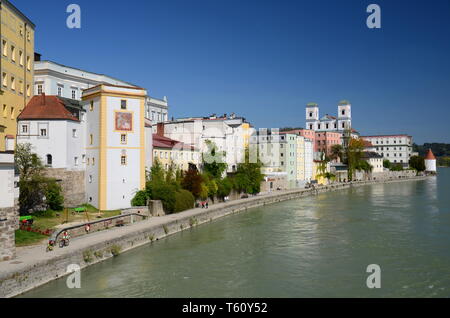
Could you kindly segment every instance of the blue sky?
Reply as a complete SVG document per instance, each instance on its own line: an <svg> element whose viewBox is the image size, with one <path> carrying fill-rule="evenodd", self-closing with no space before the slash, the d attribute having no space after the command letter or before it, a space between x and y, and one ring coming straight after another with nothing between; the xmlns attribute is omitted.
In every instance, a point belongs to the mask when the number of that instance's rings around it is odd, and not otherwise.
<svg viewBox="0 0 450 318"><path fill-rule="evenodd" d="M256 127L304 126L306 102L318 102L322 114L336 114L338 101L345 98L352 102L353 126L364 135L407 133L413 135L416 142L450 142L450 0L421 1L401 0L379 1L350 0L280 1L248 0L130 0L126 1L86 0L44 0L40 1L12 0L14 4L36 24L36 51L41 53L44 59L116 77L147 88L151 95L157 97L168 96L171 107L170 116L196 116L234 112L246 117ZM82 29L76 30L66 28L66 7L71 3L80 4L82 12ZM372 2L381 6L382 29L368 29L366 25L366 8Z"/></svg>

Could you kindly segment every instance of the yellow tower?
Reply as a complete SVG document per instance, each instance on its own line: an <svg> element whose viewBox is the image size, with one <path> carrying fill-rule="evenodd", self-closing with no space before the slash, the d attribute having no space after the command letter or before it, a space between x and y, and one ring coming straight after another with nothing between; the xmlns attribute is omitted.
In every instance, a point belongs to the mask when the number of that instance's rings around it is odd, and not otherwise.
<svg viewBox="0 0 450 318"><path fill-rule="evenodd" d="M33 65L34 57L34 31L35 25L13 5L8 0L0 0L0 151L9 151L14 150L17 124L16 118L24 108L32 96L33 79L34 71Z"/></svg>

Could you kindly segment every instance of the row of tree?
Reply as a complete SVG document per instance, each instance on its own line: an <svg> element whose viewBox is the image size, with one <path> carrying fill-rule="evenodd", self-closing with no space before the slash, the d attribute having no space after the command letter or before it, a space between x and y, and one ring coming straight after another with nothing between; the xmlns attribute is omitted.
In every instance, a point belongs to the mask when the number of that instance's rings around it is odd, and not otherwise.
<svg viewBox="0 0 450 318"><path fill-rule="evenodd" d="M148 200L161 200L166 213L174 213L189 209L194 207L195 201L214 200L223 200L234 190L239 193L256 194L260 192L260 185L264 177L261 172L261 162L250 163L248 148L245 153L245 162L238 164L236 172L229 176L226 176L227 165L225 162L225 152L219 151L213 142L206 141L207 151L202 156L201 173L195 165L191 164L186 172L175 168L173 162L166 171L158 159L156 159L147 175L146 189L138 192L137 192L131 203L134 206L139 206L146 205Z"/></svg>

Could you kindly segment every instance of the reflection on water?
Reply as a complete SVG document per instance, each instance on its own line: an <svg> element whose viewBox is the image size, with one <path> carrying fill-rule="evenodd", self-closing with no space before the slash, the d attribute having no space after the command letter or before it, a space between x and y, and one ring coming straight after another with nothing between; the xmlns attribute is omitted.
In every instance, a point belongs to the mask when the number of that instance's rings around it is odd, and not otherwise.
<svg viewBox="0 0 450 318"><path fill-rule="evenodd" d="M58 280L28 293L25 297L446 297L450 296L450 204L448 192L450 184L450 169L440 169L439 177L421 181L368 186L328 193L258 208L180 233L163 240L128 252L82 271L82 289L68 290L64 280ZM369 264L380 264L382 272L382 289L370 290L364 285L367 277L366 269Z"/></svg>

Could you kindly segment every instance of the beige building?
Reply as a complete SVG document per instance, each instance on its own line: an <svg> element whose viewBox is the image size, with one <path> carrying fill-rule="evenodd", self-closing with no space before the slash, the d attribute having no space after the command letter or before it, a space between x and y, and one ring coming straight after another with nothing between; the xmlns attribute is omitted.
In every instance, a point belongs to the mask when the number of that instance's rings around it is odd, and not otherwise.
<svg viewBox="0 0 450 318"><path fill-rule="evenodd" d="M13 5L7 0L0 1L0 91L0 151L10 151L14 150L17 124L16 123L16 118L25 107L32 96L34 47L34 31L35 25Z"/></svg>

